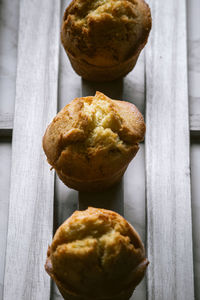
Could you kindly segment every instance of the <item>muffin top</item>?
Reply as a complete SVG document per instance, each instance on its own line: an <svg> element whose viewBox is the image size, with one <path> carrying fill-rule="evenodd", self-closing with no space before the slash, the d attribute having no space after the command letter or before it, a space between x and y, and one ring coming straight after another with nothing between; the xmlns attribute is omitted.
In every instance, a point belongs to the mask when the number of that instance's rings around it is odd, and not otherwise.
<svg viewBox="0 0 200 300"><path fill-rule="evenodd" d="M148 263L145 257L144 248L139 236L132 226L120 215L112 211L90 207L84 211L77 211L61 225L54 236L52 244L49 249L46 268L66 289L76 294L80 294L94 297L93 299L100 297L112 296L132 287L135 287L142 278Z"/></svg>
<svg viewBox="0 0 200 300"><path fill-rule="evenodd" d="M127 60L138 53L143 48L147 41L148 35L151 28L151 16L149 6L142 0L73 0L65 12L62 26L61 39L66 51L75 57L84 60L93 65L106 67L115 65L119 63Z"/></svg>
<svg viewBox="0 0 200 300"><path fill-rule="evenodd" d="M43 139L43 147L49 163L57 170L61 171L69 176L86 179L99 178L111 175L129 163L138 150L138 142L143 141L145 130L145 125L142 115L134 105L130 103L122 101L112 100L98 91L95 96L76 98L63 108L57 115L47 129Z"/></svg>

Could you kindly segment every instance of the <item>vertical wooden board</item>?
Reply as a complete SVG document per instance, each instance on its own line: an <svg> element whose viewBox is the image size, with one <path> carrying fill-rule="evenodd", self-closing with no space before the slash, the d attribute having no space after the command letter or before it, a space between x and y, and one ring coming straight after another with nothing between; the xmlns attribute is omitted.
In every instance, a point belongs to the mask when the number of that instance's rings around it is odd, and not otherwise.
<svg viewBox="0 0 200 300"><path fill-rule="evenodd" d="M0 255L1 259L0 262L0 299L2 300L3 298L3 283L4 279L5 259L6 248L7 226L8 215L9 199L10 178L11 160L11 144L8 142L2 141L4 142L0 142Z"/></svg>
<svg viewBox="0 0 200 300"><path fill-rule="evenodd" d="M51 239L53 227L53 204L54 182L54 172L50 172L45 156L42 150L42 137L46 127L56 112L57 104L57 83L58 65L60 5L59 1L38 0L30 1L22 0L20 4L20 19L19 32L17 77L12 154L11 184L8 229L5 275L4 284L4 300L18 299L23 300L31 299L44 300L50 298L50 280L44 270L46 251Z"/></svg>
<svg viewBox="0 0 200 300"><path fill-rule="evenodd" d="M14 109L15 89L16 77L17 55L18 26L19 18L19 6L20 0L12 1L12 6L9 1L5 0L1 0L0 3L0 114L13 113Z"/></svg>
<svg viewBox="0 0 200 300"><path fill-rule="evenodd" d="M198 137L192 138L191 143L191 168L192 190L192 214L193 236L194 265L195 299L200 299L200 284L199 286L200 278L200 236L199 232L200 226L200 187L199 183L200 173L200 138L199 140L200 132L200 64L200 0L191 0L187 1L188 41L188 66L189 76L188 81L190 108L190 128L192 134L198 135Z"/></svg>
<svg viewBox="0 0 200 300"><path fill-rule="evenodd" d="M194 300L193 265L192 240L191 213L190 174L189 149L188 95L187 84L186 15L185 0L171 0L167 1L154 0L150 1L151 10L152 8L153 27L146 53L146 81L147 85L146 106L146 121L147 125L146 140L146 174L147 192L148 256L150 263L148 274L148 299L158 300L187 299Z"/></svg>
<svg viewBox="0 0 200 300"><path fill-rule="evenodd" d="M200 278L200 237L199 233L200 223L200 196L199 198L200 192L200 187L199 183L200 173L200 140L199 138L197 139L193 139L192 143L191 144L191 167L192 189L192 216L193 234L194 256L194 271L195 293L195 299L198 300L200 299L200 284L199 286Z"/></svg>

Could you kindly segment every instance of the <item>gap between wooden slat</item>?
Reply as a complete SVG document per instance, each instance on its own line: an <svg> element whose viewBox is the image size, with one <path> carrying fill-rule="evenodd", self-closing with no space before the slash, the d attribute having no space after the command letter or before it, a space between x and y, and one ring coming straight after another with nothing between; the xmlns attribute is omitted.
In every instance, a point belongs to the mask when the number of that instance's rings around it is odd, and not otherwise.
<svg viewBox="0 0 200 300"><path fill-rule="evenodd" d="M42 137L47 125L56 113L57 109L57 86L60 24L60 1L39 0L31 1L21 0L20 5L20 13L17 68L16 93L13 137L12 146L12 158L11 179L8 226L6 258L4 285L4 300L50 300L50 277L45 273L44 267L48 245L51 241L53 228L54 172L50 172L49 167L42 149Z"/></svg>

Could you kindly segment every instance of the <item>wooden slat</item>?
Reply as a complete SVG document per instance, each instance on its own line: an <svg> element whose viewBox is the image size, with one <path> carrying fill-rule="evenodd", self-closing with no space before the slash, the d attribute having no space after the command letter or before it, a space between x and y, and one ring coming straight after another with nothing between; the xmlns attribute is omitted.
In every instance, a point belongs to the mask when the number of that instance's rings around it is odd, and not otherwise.
<svg viewBox="0 0 200 300"><path fill-rule="evenodd" d="M4 285L4 300L13 300L17 299L24 300L49 300L50 294L50 280L44 269L45 258L48 245L51 241L53 225L53 204L54 182L54 172L49 172L49 167L45 160L45 156L42 150L42 137L46 127L56 112L57 106L57 86L60 18L60 1L39 0L31 1L22 0L20 4L20 16L18 50L18 57L15 106L12 152L12 164L8 230L5 274Z"/></svg>
<svg viewBox="0 0 200 300"><path fill-rule="evenodd" d="M11 114L0 114L0 137L10 137L12 136L13 126L13 115ZM196 113L197 114L193 113L194 114L190 114L190 127L191 135L196 135L200 136L200 114Z"/></svg>
<svg viewBox="0 0 200 300"><path fill-rule="evenodd" d="M148 300L169 300L178 299L183 300L194 299L193 264L192 241L191 210L190 175L189 148L188 92L187 85L186 16L185 0L170 1L151 0L149 1L152 11L153 27L146 53L146 80L147 84L146 109L146 122L147 126L146 139L146 178L147 188L148 256L150 263L148 273Z"/></svg>
<svg viewBox="0 0 200 300"><path fill-rule="evenodd" d="M10 136L12 135L13 123L13 115L8 113L2 114L4 113L0 113L0 137Z"/></svg>

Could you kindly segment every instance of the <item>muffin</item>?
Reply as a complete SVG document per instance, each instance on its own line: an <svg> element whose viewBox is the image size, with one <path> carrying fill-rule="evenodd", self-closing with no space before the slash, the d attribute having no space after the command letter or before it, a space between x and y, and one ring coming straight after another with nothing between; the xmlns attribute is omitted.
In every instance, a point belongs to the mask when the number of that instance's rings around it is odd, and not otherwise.
<svg viewBox="0 0 200 300"><path fill-rule="evenodd" d="M141 51L147 42L148 37L151 27L151 15L149 7L144 0L73 0L66 10L64 14L61 32L61 41L73 67L76 72L85 79L93 81L110 81L124 76L132 70L136 63L139 55Z"/></svg>
<svg viewBox="0 0 200 300"><path fill-rule="evenodd" d="M128 165L139 149L138 143L143 140L145 131L145 126L143 118L141 114L133 104L122 101L112 100L98 91L95 96L91 96L74 99L59 112L47 129L43 139L43 147L49 163L56 171L61 180L69 187L81 191L92 191L105 189L111 186L120 180Z"/></svg>
<svg viewBox="0 0 200 300"><path fill-rule="evenodd" d="M145 251L141 240L138 234L132 226L121 216L113 211L89 207L86 211L77 211L59 227L48 250L45 268L47 272L56 283L65 300L126 300L130 298L135 288L140 282L144 275L149 262L145 257Z"/></svg>

